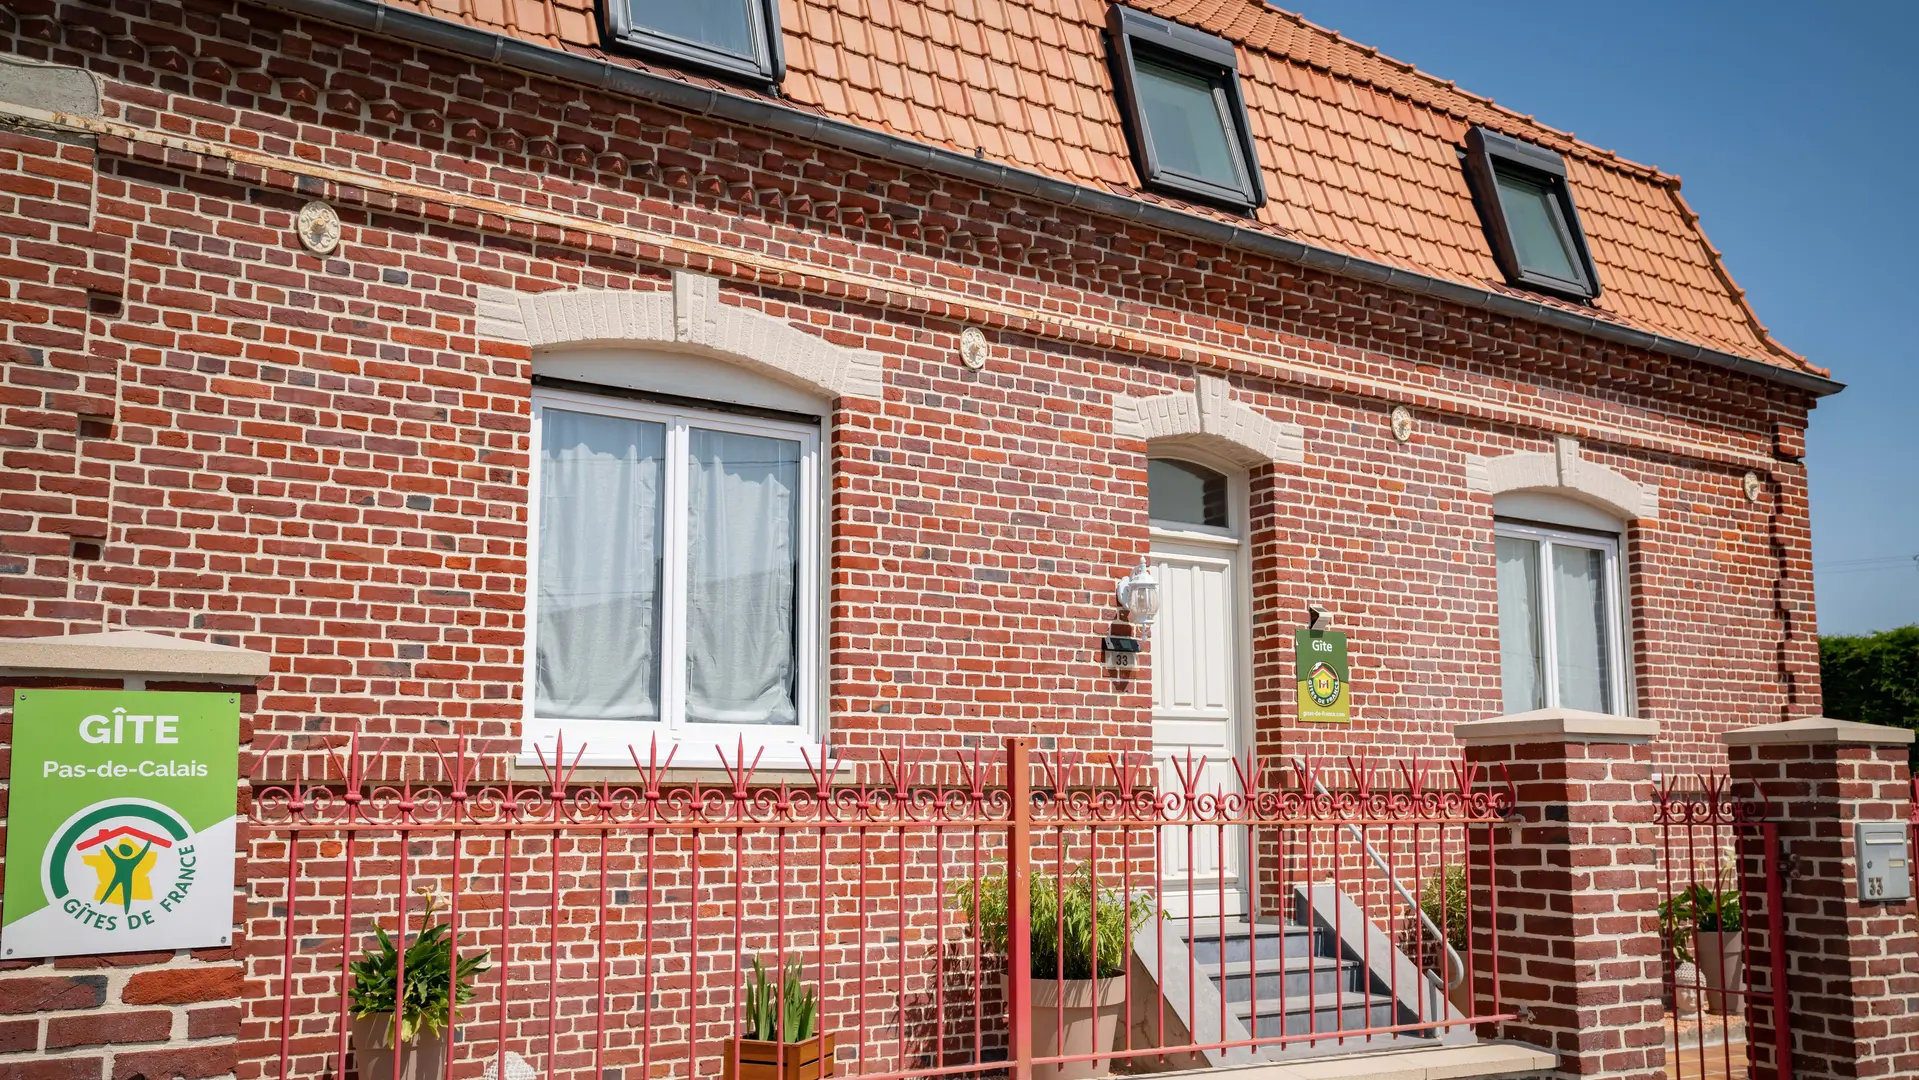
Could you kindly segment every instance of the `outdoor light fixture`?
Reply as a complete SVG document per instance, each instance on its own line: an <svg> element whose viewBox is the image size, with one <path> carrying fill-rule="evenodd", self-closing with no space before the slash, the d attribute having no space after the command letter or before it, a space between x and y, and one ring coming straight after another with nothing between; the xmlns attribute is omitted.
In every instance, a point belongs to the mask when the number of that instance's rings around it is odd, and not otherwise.
<svg viewBox="0 0 1919 1080"><path fill-rule="evenodd" d="M1308 614L1308 628L1313 631L1320 632L1333 630L1334 621L1332 612L1317 602L1309 602L1307 610Z"/></svg>
<svg viewBox="0 0 1919 1080"><path fill-rule="evenodd" d="M1159 610L1159 586L1147 561L1143 558L1136 568L1118 582L1115 592L1118 603L1126 611L1142 637L1149 635L1151 626Z"/></svg>

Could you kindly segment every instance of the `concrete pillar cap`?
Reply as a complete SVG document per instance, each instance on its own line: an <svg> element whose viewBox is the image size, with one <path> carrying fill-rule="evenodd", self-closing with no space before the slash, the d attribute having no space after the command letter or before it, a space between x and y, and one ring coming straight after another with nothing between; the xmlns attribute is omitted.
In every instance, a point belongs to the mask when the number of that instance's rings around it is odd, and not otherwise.
<svg viewBox="0 0 1919 1080"><path fill-rule="evenodd" d="M0 639L0 672L19 674L78 674L156 676L203 680L222 678L255 680L268 674L271 663L269 653L143 631L130 630L100 633Z"/></svg>
<svg viewBox="0 0 1919 1080"><path fill-rule="evenodd" d="M1756 725L1726 732L1720 738L1729 746L1836 744L1849 745L1909 745L1915 741L1915 732L1908 729L1817 716L1782 722Z"/></svg>
<svg viewBox="0 0 1919 1080"><path fill-rule="evenodd" d="M1549 708L1459 723L1455 728L1456 736L1465 744L1567 742L1590 743L1643 743L1657 738L1660 724L1655 720L1561 708Z"/></svg>

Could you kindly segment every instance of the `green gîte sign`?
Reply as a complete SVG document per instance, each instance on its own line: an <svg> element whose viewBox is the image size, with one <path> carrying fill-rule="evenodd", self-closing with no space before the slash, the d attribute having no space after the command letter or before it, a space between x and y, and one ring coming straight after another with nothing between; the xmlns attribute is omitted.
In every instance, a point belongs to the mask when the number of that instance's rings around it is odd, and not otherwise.
<svg viewBox="0 0 1919 1080"><path fill-rule="evenodd" d="M211 947L230 944L232 932L239 730L237 697L223 693L86 690L19 690L15 698L3 908L0 912L0 956L11 959Z"/></svg>
<svg viewBox="0 0 1919 1080"><path fill-rule="evenodd" d="M1341 632L1300 629L1296 635L1296 657L1298 688L1298 719L1304 723L1349 723L1350 673L1348 662L1346 636Z"/></svg>

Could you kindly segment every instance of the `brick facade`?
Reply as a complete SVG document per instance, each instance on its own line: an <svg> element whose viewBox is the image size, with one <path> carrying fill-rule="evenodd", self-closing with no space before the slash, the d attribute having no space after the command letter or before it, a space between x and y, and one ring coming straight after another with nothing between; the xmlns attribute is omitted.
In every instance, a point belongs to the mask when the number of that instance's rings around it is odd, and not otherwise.
<svg viewBox="0 0 1919 1080"><path fill-rule="evenodd" d="M867 359L840 373L785 371L836 390L824 437L830 472L826 670L832 743L876 779L877 747L954 750L1020 735L1085 754L1150 748L1149 684L1101 668L1099 636L1120 631L1111 585L1147 552L1147 437L1160 434L1244 463L1249 501L1254 721L1262 753L1450 755L1455 724L1501 713L1492 498L1474 471L1509 454L1575 455L1649 495L1625 539L1635 710L1663 732L1630 768L1720 762L1720 731L1817 713L1819 697L1803 443L1812 397L1772 382L1211 245L1181 236L251 5L25 0L0 13L0 52L85 69L101 88L97 118L0 108L0 634L153 629L271 653L252 723L297 743L346 732L391 739L414 776L450 735L475 738L488 778L505 775L524 711L530 384L538 349L521 301L574 289L618 308L670 296L681 273L719 321L742 315ZM1294 721L1290 641L1309 601L1328 606L1353 642L1353 728L1303 728ZM313 198L338 208L345 238L322 259L294 237L294 215ZM743 348L675 330L628 340L750 360ZM974 373L955 357L962 329L985 329L990 358ZM1402 404L1417 418L1410 441L1394 438L1388 414ZM1221 422L1167 420L1179 401Z"/></svg>
<svg viewBox="0 0 1919 1080"><path fill-rule="evenodd" d="M1311 597L1329 602L1354 640L1357 727L1375 744L1443 747L1451 723L1499 712L1489 500L1468 483L1468 459L1553 450L1557 437L1578 439L1584 457L1658 492L1659 514L1628 534L1637 713L1662 722L1661 761L1715 760L1717 730L1817 711L1803 467L1793 451L1811 402L1802 392L1340 279L496 68L489 69L263 9L176 9L50 4L13 9L3 27L9 52L86 66L104 81L98 136L9 134L7 394L10 482L5 589L9 633L124 625L173 630L271 650L281 658L262 698L266 726L431 736L458 731L511 745L521 712L528 347L482 334L481 290L662 289L674 267L718 275L721 300L883 358L884 396L842 399L833 421L831 725L848 748L904 736L928 745L1023 730L1097 749L1144 747L1145 694L1099 670L1097 630L1111 620L1110 583L1145 550L1142 443L1114 430L1115 399L1189 390L1200 373L1225 377L1237 402L1303 432L1305 460L1253 469L1255 610L1262 659ZM1284 673L1262 674L1258 725L1266 745L1338 751L1346 735L1292 727ZM345 219L346 243L326 260L298 248L292 214L311 196L332 198ZM958 330L986 326L993 358L975 375L953 360ZM1396 443L1386 415L1399 402L1416 410L1415 438ZM1748 469L1767 478L1756 503L1741 492Z"/></svg>
<svg viewBox="0 0 1919 1080"><path fill-rule="evenodd" d="M1843 1078L1904 1077L1919 1071L1919 901L1876 902L1862 895L1854 828L1863 822L1902 827L1911 815L1910 732L1813 717L1787 725L1733 732L1726 736L1735 791L1763 794L1788 863L1780 872L1787 971L1774 973L1768 948L1753 949L1754 984L1770 987L1776 977L1787 987L1793 1075ZM1775 1068L1776 1017L1767 1009L1759 1014L1751 1038L1760 1068ZM1751 897L1762 902L1749 918L1756 928L1769 924L1761 893Z"/></svg>
<svg viewBox="0 0 1919 1080"><path fill-rule="evenodd" d="M1517 819L1508 838L1494 840L1493 884L1501 909L1479 932L1478 946L1496 956L1503 1006L1521 1015L1503 1034L1559 1053L1558 1077L1655 1080L1665 1075L1666 1044L1661 997L1659 838L1654 820L1651 741L1657 726L1644 721L1549 710L1465 724L1459 730L1469 760L1506 773L1517 789ZM1478 993L1490 995L1490 979L1482 979Z"/></svg>

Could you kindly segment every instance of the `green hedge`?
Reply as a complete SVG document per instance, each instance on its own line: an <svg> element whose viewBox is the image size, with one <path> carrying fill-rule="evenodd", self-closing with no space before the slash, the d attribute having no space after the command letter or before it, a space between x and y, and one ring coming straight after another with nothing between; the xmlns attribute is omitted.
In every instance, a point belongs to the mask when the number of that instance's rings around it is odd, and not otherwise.
<svg viewBox="0 0 1919 1080"><path fill-rule="evenodd" d="M1919 730L1919 624L1869 635L1821 637L1820 659L1825 716ZM1919 745L1914 746L1914 764L1919 767Z"/></svg>

